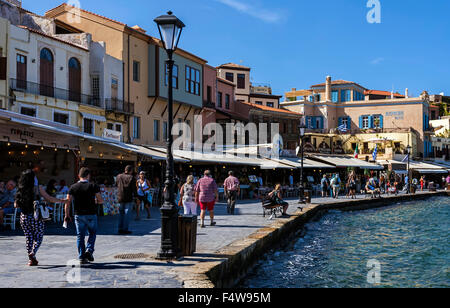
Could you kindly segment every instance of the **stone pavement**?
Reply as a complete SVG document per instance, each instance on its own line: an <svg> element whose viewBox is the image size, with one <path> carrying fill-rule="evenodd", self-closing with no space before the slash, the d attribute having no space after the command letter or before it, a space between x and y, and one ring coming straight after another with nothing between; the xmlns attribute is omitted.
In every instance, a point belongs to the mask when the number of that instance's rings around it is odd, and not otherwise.
<svg viewBox="0 0 450 308"><path fill-rule="evenodd" d="M152 208L152 219L132 222L132 236L116 236L117 217L100 217L99 222L99 230L96 244L95 263L81 267L81 283L69 283L67 277L72 277L73 269L67 263L77 258L75 230L73 224L66 230L59 225L51 224L47 226L44 241L38 254L39 267L33 268L26 267L27 259L25 245L25 239L21 230L0 233L0 288L11 287L73 287L77 288L106 287L119 287L180 288L184 286L183 280L188 280L195 276L200 266L223 260L226 256L219 254L220 250L236 241L244 239L261 229L276 223L282 223L283 219L270 220L262 217L261 202L250 201L239 203L235 216L226 215L226 205L220 202L216 207L217 227L198 228L197 253L192 257L188 257L183 260L174 262L162 262L154 259L160 246L161 234L159 209ZM117 255L142 253L141 259L124 260L115 258ZM337 200L317 198L313 200L313 206L322 203L334 202ZM288 213L293 214L298 210L296 200L290 200L290 207ZM205 286L211 286L204 276ZM349 199L341 198L341 202Z"/></svg>

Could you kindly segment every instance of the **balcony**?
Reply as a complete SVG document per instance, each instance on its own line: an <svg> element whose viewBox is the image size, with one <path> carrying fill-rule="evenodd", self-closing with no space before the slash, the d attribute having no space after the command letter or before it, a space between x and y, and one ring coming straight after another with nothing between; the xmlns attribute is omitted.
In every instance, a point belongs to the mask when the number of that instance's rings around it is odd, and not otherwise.
<svg viewBox="0 0 450 308"><path fill-rule="evenodd" d="M105 110L108 112L121 113L131 115L129 114L134 114L134 105L133 103L125 102L121 100L115 99L105 99Z"/></svg>
<svg viewBox="0 0 450 308"><path fill-rule="evenodd" d="M57 99L71 101L90 106L101 107L101 101L93 99L92 96L79 93L68 90L40 84L31 82L13 79L10 79L10 88L15 91L22 92L27 94L38 95L49 97Z"/></svg>

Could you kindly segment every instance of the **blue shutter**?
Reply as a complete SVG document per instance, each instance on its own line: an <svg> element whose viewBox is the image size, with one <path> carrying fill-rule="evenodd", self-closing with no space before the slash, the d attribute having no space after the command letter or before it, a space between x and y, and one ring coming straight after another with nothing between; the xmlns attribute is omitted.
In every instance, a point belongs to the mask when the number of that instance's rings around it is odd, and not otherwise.
<svg viewBox="0 0 450 308"><path fill-rule="evenodd" d="M320 129L324 129L324 118L322 115L320 118L320 125L321 125Z"/></svg>
<svg viewBox="0 0 450 308"><path fill-rule="evenodd" d="M363 127L363 116L360 116L359 119L359 128L362 129Z"/></svg>
<svg viewBox="0 0 450 308"><path fill-rule="evenodd" d="M371 116L369 116L369 128L372 128L370 129L374 128L374 118L371 114Z"/></svg>
<svg viewBox="0 0 450 308"><path fill-rule="evenodd" d="M312 129L316 129L317 128L316 125L316 117L312 117L312 122L311 120L312 124Z"/></svg>
<svg viewBox="0 0 450 308"><path fill-rule="evenodd" d="M351 130L351 118L349 115L347 118L347 129L350 130Z"/></svg>
<svg viewBox="0 0 450 308"><path fill-rule="evenodd" d="M341 116L338 120L338 127L340 127L341 126L343 122L343 118Z"/></svg>
<svg viewBox="0 0 450 308"><path fill-rule="evenodd" d="M384 128L384 119L383 115L378 116L380 117L380 128Z"/></svg>

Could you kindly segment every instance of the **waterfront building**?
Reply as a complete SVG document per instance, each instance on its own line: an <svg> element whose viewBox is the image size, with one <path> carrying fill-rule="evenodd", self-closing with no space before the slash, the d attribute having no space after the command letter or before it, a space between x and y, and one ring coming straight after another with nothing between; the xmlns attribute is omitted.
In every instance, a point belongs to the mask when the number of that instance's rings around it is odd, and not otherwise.
<svg viewBox="0 0 450 308"><path fill-rule="evenodd" d="M371 154L378 143L379 159L393 159L396 154L404 154L408 146L412 147L412 156L426 158L432 154L432 146L431 139L432 131L429 124L429 102L426 94L413 98L408 95L391 94L390 98L386 92L369 90L354 82L339 80L332 81L331 77L327 77L325 83L314 85L306 90L293 90L285 94L287 102L282 102L281 107L304 115L309 135L309 147L312 152L319 152L341 154L353 154L358 146L360 153L360 158L371 160Z"/></svg>
<svg viewBox="0 0 450 308"><path fill-rule="evenodd" d="M264 85L253 85L251 81L251 68L245 66L232 63L227 63L217 67L219 77L229 81L236 85L236 100L239 102L248 102L253 104L266 106L272 108L280 108L279 102L282 97L283 96L273 95L270 86Z"/></svg>
<svg viewBox="0 0 450 308"><path fill-rule="evenodd" d="M131 27L122 23L82 9L76 11L77 23L72 25L73 7L67 4L63 4L46 12L47 17L75 27L85 32L91 33L94 42L104 41L106 45L106 53L124 62L124 100L134 105L134 112L130 117L130 142L141 145L164 146L167 133L167 93L166 54L159 40L147 34L145 30L138 26ZM174 73L174 122L183 122L193 128L194 116L200 114L203 107L203 67L207 61L179 48L174 55L175 64Z"/></svg>

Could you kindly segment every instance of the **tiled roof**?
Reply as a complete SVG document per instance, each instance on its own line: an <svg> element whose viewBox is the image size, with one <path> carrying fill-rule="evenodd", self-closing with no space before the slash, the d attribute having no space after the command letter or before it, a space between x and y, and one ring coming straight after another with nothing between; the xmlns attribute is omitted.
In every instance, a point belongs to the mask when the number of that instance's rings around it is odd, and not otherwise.
<svg viewBox="0 0 450 308"><path fill-rule="evenodd" d="M374 95L389 96L389 97L391 96L391 92L386 91L372 90L368 90L363 94L368 95ZM403 98L405 98L405 96L400 94L401 93L394 93L394 97Z"/></svg>
<svg viewBox="0 0 450 308"><path fill-rule="evenodd" d="M352 85L350 84L356 85L364 89L366 89L365 88L358 84L354 82L343 80L334 80L330 83L333 85ZM325 83L320 83L322 84L312 85L311 88L319 87L323 87L327 84Z"/></svg>
<svg viewBox="0 0 450 308"><path fill-rule="evenodd" d="M235 69L250 70L250 68L245 66L240 65L233 63L225 63L227 64L223 64L217 67L218 68L230 68Z"/></svg>
<svg viewBox="0 0 450 308"><path fill-rule="evenodd" d="M284 113L292 115L295 115L302 116L302 114L298 113L285 109L275 108L262 105L255 104L247 102L241 102L244 104L248 105L253 108L258 109L265 111L275 112Z"/></svg>
<svg viewBox="0 0 450 308"><path fill-rule="evenodd" d="M80 11L87 12L85 13L91 14L98 17L108 20L121 25L124 26L126 26L126 24L120 22L106 17L80 8ZM75 7L63 2L62 4L52 9L47 11L45 14L46 14L61 7L69 6L70 7Z"/></svg>
<svg viewBox="0 0 450 308"><path fill-rule="evenodd" d="M220 77L217 77L218 81L225 83L229 85L236 86L236 84L228 80L224 79Z"/></svg>

